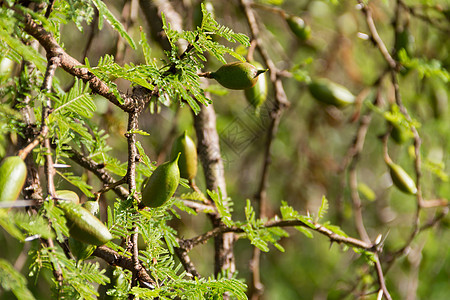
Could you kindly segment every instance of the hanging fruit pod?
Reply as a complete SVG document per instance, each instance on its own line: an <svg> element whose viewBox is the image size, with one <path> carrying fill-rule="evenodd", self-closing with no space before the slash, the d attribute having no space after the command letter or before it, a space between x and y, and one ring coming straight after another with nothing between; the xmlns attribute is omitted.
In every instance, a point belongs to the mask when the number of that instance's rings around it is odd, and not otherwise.
<svg viewBox="0 0 450 300"><path fill-rule="evenodd" d="M178 160L180 156L180 153L178 153L176 158L169 162L164 163L157 167L153 173L146 182L142 191L142 204L148 207L158 207L162 205L172 197L176 190L178 186L180 178L180 172L178 166Z"/></svg>
<svg viewBox="0 0 450 300"><path fill-rule="evenodd" d="M218 83L227 88L231 89L240 90L250 88L255 85L258 80L258 76L263 73L267 71L266 69L258 69L254 66L249 63L240 61L226 64L221 67L216 71L210 73L210 77L215 79Z"/></svg>
<svg viewBox="0 0 450 300"><path fill-rule="evenodd" d="M387 164L389 168L393 184L400 190L405 193L414 195L417 193L417 189L416 185L414 181L404 169L399 165L391 161L388 161Z"/></svg>
<svg viewBox="0 0 450 300"><path fill-rule="evenodd" d="M26 179L27 173L27 168L25 163L21 157L17 156L9 156L4 159L0 166L0 202L5 201L12 201L16 200L20 193L22 189Z"/></svg>
<svg viewBox="0 0 450 300"><path fill-rule="evenodd" d="M197 167L198 163L197 154L197 148L193 140L188 136L186 131L176 139L172 145L171 156L172 161L180 152L180 156L178 161L178 165L180 173L180 177L190 180L194 179L197 173Z"/></svg>
<svg viewBox="0 0 450 300"><path fill-rule="evenodd" d="M258 110L261 105L266 101L268 93L268 88L266 76L265 74L261 74L258 78L258 80L254 86L250 88L244 90L245 96L248 103L257 110ZM254 66L259 69L262 69L263 67L261 64L255 61L249 62Z"/></svg>
<svg viewBox="0 0 450 300"><path fill-rule="evenodd" d="M75 204L69 201L58 201L60 208L64 211L70 236L78 241L98 246L102 245L113 239L113 237L106 226L96 217L90 212L79 204Z"/></svg>
<svg viewBox="0 0 450 300"><path fill-rule="evenodd" d="M332 105L340 108L355 103L355 97L348 89L341 85L335 83L325 78L321 78L312 81L308 86L310 92L313 97L317 100L325 104Z"/></svg>

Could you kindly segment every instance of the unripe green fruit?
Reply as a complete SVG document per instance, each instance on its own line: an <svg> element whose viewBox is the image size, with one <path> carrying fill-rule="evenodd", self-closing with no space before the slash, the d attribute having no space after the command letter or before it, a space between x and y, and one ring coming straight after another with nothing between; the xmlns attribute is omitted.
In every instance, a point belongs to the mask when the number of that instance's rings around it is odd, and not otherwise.
<svg viewBox="0 0 450 300"><path fill-rule="evenodd" d="M113 237L106 226L96 217L86 209L80 205L75 204L69 201L58 201L59 205L64 212L66 218L70 236L78 241L98 246L102 245L113 239Z"/></svg>
<svg viewBox="0 0 450 300"><path fill-rule="evenodd" d="M84 243L77 240L71 237L69 237L69 246L72 253L77 259L78 260L84 260L90 257L94 250L95 250L95 246ZM82 207L83 207L93 215L94 215L95 217L99 210L99 205L97 201L88 201L84 203L83 202Z"/></svg>
<svg viewBox="0 0 450 300"><path fill-rule="evenodd" d="M266 78L265 74L261 74L258 79L257 83L252 87L244 90L245 96L249 104L251 105L256 109L257 109L264 103L267 98L268 92L268 87ZM256 68L261 69L264 67L259 63L255 61L253 61L250 63L256 67Z"/></svg>
<svg viewBox="0 0 450 300"><path fill-rule="evenodd" d="M303 19L297 16L288 16L286 19L288 25L292 32L296 35L299 40L304 41L308 40L310 38L311 34L311 28L307 25Z"/></svg>
<svg viewBox="0 0 450 300"><path fill-rule="evenodd" d="M180 177L186 179L191 180L196 177L197 171L197 149L195 144L193 140L188 136L186 131L175 140L172 146L171 155L171 159L175 159L179 152L180 156L178 161L178 165L180 173Z"/></svg>
<svg viewBox="0 0 450 300"><path fill-rule="evenodd" d="M417 193L417 189L414 181L409 175L401 166L396 164L392 162L387 162L388 168L389 166L390 173L393 183L397 188L405 193L414 195Z"/></svg>
<svg viewBox="0 0 450 300"><path fill-rule="evenodd" d="M99 211L99 203L96 201L87 201L81 205L92 214L95 215L97 215Z"/></svg>
<svg viewBox="0 0 450 300"><path fill-rule="evenodd" d="M218 83L227 88L232 89L238 90L250 88L256 84L259 75L267 71L263 69L259 70L254 66L246 62L233 62L224 65L215 72L211 72L211 77L215 79Z"/></svg>
<svg viewBox="0 0 450 300"><path fill-rule="evenodd" d="M21 157L17 156L10 156L5 158L0 166L0 202L5 201L12 201L16 200L20 193L24 185L27 174L27 168L25 163Z"/></svg>
<svg viewBox="0 0 450 300"><path fill-rule="evenodd" d="M66 200L71 201L76 204L79 204L80 202L78 195L74 192L70 190L59 190L55 192L58 199L59 200Z"/></svg>
<svg viewBox="0 0 450 300"><path fill-rule="evenodd" d="M180 178L180 173L178 165L178 160L181 154L178 154L176 158L169 162L164 163L157 167L146 183L142 192L142 204L148 207L158 207L162 205L172 197L176 190L178 186Z"/></svg>
<svg viewBox="0 0 450 300"><path fill-rule="evenodd" d="M348 90L344 87L329 80L324 78L318 79L311 82L308 87L311 94L315 99L321 102L329 105L333 105L337 107L342 107L346 106L355 102L355 96Z"/></svg>

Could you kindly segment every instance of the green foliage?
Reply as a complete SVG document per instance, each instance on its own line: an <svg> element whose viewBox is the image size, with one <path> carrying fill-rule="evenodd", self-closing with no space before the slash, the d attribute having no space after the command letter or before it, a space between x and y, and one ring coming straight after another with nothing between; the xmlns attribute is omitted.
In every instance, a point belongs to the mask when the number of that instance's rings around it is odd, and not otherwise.
<svg viewBox="0 0 450 300"><path fill-rule="evenodd" d="M62 273L64 280L62 286L55 286L60 297L74 299L78 298L89 299L97 299L98 294L93 283L102 284L109 282L109 278L104 275L105 270L101 270L98 263L92 263L80 261L76 262L74 260L68 259L61 251L54 251L50 248L43 248L38 251L35 251L32 256L34 259L33 263L30 267L31 271L31 276L38 275L41 268L45 268L52 270L52 266L57 265Z"/></svg>
<svg viewBox="0 0 450 300"><path fill-rule="evenodd" d="M229 198L227 199L223 199L221 191L220 192L220 188L218 193L214 192L216 191L211 191L207 190L208 194L214 202L218 211L222 221L225 225L230 227L234 224L231 218L232 206L231 208L232 203Z"/></svg>
<svg viewBox="0 0 450 300"><path fill-rule="evenodd" d="M194 279L196 280L178 278L176 286L169 284L157 287L153 290L136 287L132 288L132 293L137 297L144 299L153 299L157 297L160 297L164 299L171 299L174 297L180 297L183 299L216 299L216 297L221 297L225 293L229 293L237 299L247 299L245 292L246 288L246 285L240 281L235 279L215 279L211 278L205 279Z"/></svg>
<svg viewBox="0 0 450 300"><path fill-rule="evenodd" d="M450 78L450 74L447 69L443 67L441 62L435 59L428 60L420 58L409 58L406 53L406 52L403 48L399 53L399 57L400 61L405 67L417 70L418 74L420 78L427 77L436 77L440 79L445 82L449 82Z"/></svg>
<svg viewBox="0 0 450 300"><path fill-rule="evenodd" d="M90 24L92 21L94 13L94 9L90 2L91 1L83 1L69 0L67 1L55 1L53 5L54 5L54 9L52 12L51 17L59 19L64 19L65 22L72 21L82 33L83 31L83 22Z"/></svg>
<svg viewBox="0 0 450 300"><path fill-rule="evenodd" d="M133 49L137 49L135 43L131 37L128 34L125 29L123 25L111 12L103 1L97 0L92 0L92 2L96 7L98 9L99 15L99 20L98 25L99 29L102 29L103 25L103 20L105 19L128 43Z"/></svg>
<svg viewBox="0 0 450 300"><path fill-rule="evenodd" d="M52 227L56 234L57 239L60 243L64 241L64 236L69 236L69 234L68 229L66 225L66 220L64 216L64 212L61 209L54 205L53 201L45 201L43 206L42 208L43 212L48 219L51 223Z"/></svg>
<svg viewBox="0 0 450 300"><path fill-rule="evenodd" d="M25 277L14 269L14 267L7 261L3 259L0 259L0 284L3 289L7 291L11 290L17 299L26 300L31 300L36 299L27 287L27 282Z"/></svg>
<svg viewBox="0 0 450 300"><path fill-rule="evenodd" d="M60 98L56 97L51 94L47 95L53 102L55 108L51 115L54 116L56 112L61 111L58 113L63 114L66 112L71 112L77 115L81 116L85 118L91 118L96 110L96 107L89 92L89 85L87 84L85 85L80 79L75 79L75 83L68 93L63 94ZM51 124L52 120L49 120Z"/></svg>
<svg viewBox="0 0 450 300"><path fill-rule="evenodd" d="M384 56L359 31L367 26L362 9L350 11L349 6L336 0L311 1L275 0L256 1L249 6L257 19L254 24L236 4L213 2L217 19L233 26L222 26L202 3L202 21L192 30L189 16L194 8L188 0L182 12L182 29L171 25L171 12L162 10L162 28L151 23L152 34L146 35L144 7L125 6L120 2L55 0L49 16L45 16L49 2L7 0L0 6L0 158L14 154L36 140L35 147L28 155L27 164L38 171L40 189L32 196L40 198L33 206L21 201L0 209L0 240L7 246L0 253L0 297L35 298L96 299L105 295L97 286L105 286L106 295L123 298L133 295L142 299L222 299L225 292L233 299L246 299L253 291L244 282L251 276L241 264L255 247L264 252L259 269L268 299L311 299L319 297L331 299L372 294L379 289L373 262L380 258L382 269L389 263L390 271L384 276L394 299L407 297L401 287L417 278L417 298L448 299L448 248L441 242L448 239L446 207L418 208L418 198L405 199L394 189L387 189L386 167L380 163L386 151L401 166L414 163L423 202L427 205L445 203L450 197L448 183L449 145L446 141L450 129L448 122L449 43L446 34L450 10L444 0L420 0L398 3L383 1L372 9L375 27L390 53L405 69L387 72ZM192 112L198 115L201 106L213 103L216 114L217 131L221 145L219 154L223 159L227 191L207 191L211 203L185 180L181 180L177 195L159 207L140 209L141 187L164 156L175 132L192 126ZM138 259L153 281L132 287L132 271L115 267L114 276L106 276L104 259L94 257L100 250L69 239L65 216L48 194L48 174L44 167L49 154L57 167L53 175L56 189L77 189L83 193L81 200L99 196L102 219L116 239L104 245L125 259L133 260L132 235L138 232ZM120 101L149 101L151 116L141 106L137 129L127 130L127 113L96 94L96 86L68 73L67 66L57 68L50 91L42 92L47 62L43 54L48 47L35 48L35 38L26 33L23 22L25 13L48 33L68 54L84 61L83 71L101 80ZM249 113L241 93L230 92L216 85L205 85L200 77L208 77L207 72L231 59L245 61L244 54L249 59L262 60L279 80L270 82L268 99L258 116ZM211 239L203 246L185 249L201 278L188 274L177 255L190 241L217 233L217 229L234 234L237 269L242 273L211 275L213 252ZM355 104L345 110L312 105L306 87L319 76L341 84L357 95ZM377 233L391 232L377 245L379 253L357 248L353 238L360 231L353 219L359 217L352 193L359 193L363 221L372 242ZM302 44L294 40L284 19L291 14L300 15L312 28L311 38ZM133 191L127 185L129 137L134 135L137 153ZM398 126L405 129L408 146L380 142L379 135L393 134ZM258 217L258 207L248 200L266 179L264 193L266 218ZM400 49L396 34L410 29L415 41L414 52ZM21 275L11 264L16 258L19 264L29 248L28 276ZM124 200L107 187L112 179L131 194ZM212 183L198 175L198 189L203 190ZM291 104L285 111L278 99L285 93ZM357 185L349 185L348 170L356 172ZM403 245L410 251L389 262ZM132 98L135 90L147 93L148 98ZM418 236L409 236L415 229L415 213L419 220ZM57 270L64 276L61 286L53 276ZM250 49L250 38L233 30L242 31L257 39ZM156 46L159 39L167 39L169 48ZM199 134L202 121L194 116L195 129ZM92 24L97 10L99 34ZM121 282L108 281L119 275L125 279ZM249 30L248 24L257 25L259 32ZM27 188L22 195L26 200L32 190ZM292 234L289 227L293 227L304 235ZM139 50L133 40L140 33ZM104 30L105 19L114 30ZM269 161L268 174L260 168ZM411 139L415 127L420 139ZM122 25L117 12L121 12L126 25ZM44 147L43 139L50 140L50 147ZM213 230L207 221L214 218Z"/></svg>
<svg viewBox="0 0 450 300"><path fill-rule="evenodd" d="M319 208L316 220L316 222L324 218L325 215L327 214L329 207L328 201L324 195L322 198L322 199L320 208Z"/></svg>
<svg viewBox="0 0 450 300"><path fill-rule="evenodd" d="M246 222L240 226L244 231L248 235L246 236L254 246L258 247L261 251L268 252L269 250L267 243L269 242L273 244L279 251L284 252L284 248L277 242L280 238L288 236L287 232L280 228L268 228L264 227L264 220L256 218L256 216L253 208L251 205L249 200L247 200L247 204L245 208Z"/></svg>
<svg viewBox="0 0 450 300"><path fill-rule="evenodd" d="M7 13L4 9L0 9L0 37L2 41L8 45L10 51L18 53L21 56L26 60L31 62L36 65L36 66L42 74L45 72L46 61L42 55L33 48L27 46L22 43L18 37L13 36L14 25L16 20L6 15Z"/></svg>

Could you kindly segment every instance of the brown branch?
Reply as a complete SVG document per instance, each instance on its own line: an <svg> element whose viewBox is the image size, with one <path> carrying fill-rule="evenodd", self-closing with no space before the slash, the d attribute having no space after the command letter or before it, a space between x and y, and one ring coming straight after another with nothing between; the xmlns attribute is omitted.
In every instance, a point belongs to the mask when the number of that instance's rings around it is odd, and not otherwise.
<svg viewBox="0 0 450 300"><path fill-rule="evenodd" d="M205 212L209 214L211 213L213 214L217 214L217 209L215 205L211 204L199 203L201 202L185 199L181 199L186 206L193 209L197 212L201 211ZM210 200L205 197L206 200L210 201Z"/></svg>
<svg viewBox="0 0 450 300"><path fill-rule="evenodd" d="M113 185L112 189L116 194L119 197L123 200L127 199L129 195L128 191L123 187L114 185L116 181L114 179L104 168L105 167L103 164L99 164L88 158L83 155L74 149L71 149L66 151L72 160L85 169L90 171L99 178L102 183L107 186L109 185Z"/></svg>
<svg viewBox="0 0 450 300"><path fill-rule="evenodd" d="M419 232L420 220L420 213L422 209L422 205L423 201L421 189L421 155L420 153L421 139L417 130L414 126L410 126L414 136L415 162L414 164L416 176L417 196L417 202L415 216L413 222L413 229L409 237L405 243L403 247L396 251L394 257L397 257L403 254L410 245L416 236ZM392 81L394 88L396 103L399 107L400 110L407 120L411 123L412 119L407 111L406 107L403 104L400 93L399 85L396 76L396 72L391 72Z"/></svg>
<svg viewBox="0 0 450 300"><path fill-rule="evenodd" d="M136 133L133 132L138 129L138 112L132 112L128 114L128 126L126 135L127 139L128 147L128 163L127 172L126 176L129 187L129 193L136 194L136 163L139 159L136 146ZM138 279L138 275L142 267L139 261L139 256L138 241L139 233L138 228L135 223L133 226L131 237L132 258L134 266L132 281L132 286L136 286ZM135 299L131 294L129 299Z"/></svg>
<svg viewBox="0 0 450 300"><path fill-rule="evenodd" d="M269 115L271 120L268 130L262 172L256 199L259 209L258 218L266 218L267 192L269 173L269 169L271 162L271 155L272 143L276 136L281 118L283 110L290 105L284 90L278 70L265 49L260 38L260 32L253 9L251 7L251 1L245 0L240 0L241 7L243 8L251 33L253 42L261 55L270 72L270 79L273 84L275 93L275 101L274 106ZM252 258L250 262L250 267L252 275L251 289L251 299L259 299L263 292L264 287L260 280L259 270L260 254L260 250L255 247Z"/></svg>
<svg viewBox="0 0 450 300"><path fill-rule="evenodd" d="M145 100L138 97L134 97L120 92L120 95L123 101L123 105L106 84L93 74L86 68L83 68L81 63L64 51L51 34L45 30L43 26L38 24L28 14L25 15L24 30L38 41L46 51L48 57L58 57L60 61L60 66L68 73L83 80L84 82L88 82L90 87L94 93L101 95L126 112L130 112L138 107L143 108L145 104Z"/></svg>
<svg viewBox="0 0 450 300"><path fill-rule="evenodd" d="M392 57L383 41L379 35L375 25L370 7L365 5L362 0L357 0L361 9L364 14L366 18L366 22L368 26L372 39L379 50L391 69L396 69L399 67L397 63Z"/></svg>
<svg viewBox="0 0 450 300"><path fill-rule="evenodd" d="M270 220L262 226L266 228L277 227L294 227L299 226L307 228L326 236L333 242L343 244L373 252L376 252L375 246L371 243L350 237L346 237L336 233L318 223L310 223L313 227L299 220ZM180 247L188 252L194 247L200 244L204 244L210 239L214 237L227 232L242 233L245 231L241 228L236 226L230 227L223 226L219 227L216 227L206 233L190 239L178 240Z"/></svg>
<svg viewBox="0 0 450 300"><path fill-rule="evenodd" d="M45 172L47 180L47 192L53 197L55 197L55 189L53 177L54 175L53 163L52 159L50 143L49 139L46 137L44 140L44 146L47 152L45 155ZM42 85L41 90L42 92L47 93L51 91L52 87L52 82L57 68L60 64L60 59L56 56L48 56L48 62L46 71ZM51 108L51 100L47 97L42 109L42 122L41 124L42 132L47 132L48 130L46 122L49 116Z"/></svg>
<svg viewBox="0 0 450 300"><path fill-rule="evenodd" d="M18 152L18 156L24 160L33 149L43 141L46 136L48 132L48 127L46 126L44 126L38 136L34 138L34 139Z"/></svg>
<svg viewBox="0 0 450 300"><path fill-rule="evenodd" d="M447 215L449 211L449 207L445 207L443 210L432 219L420 227L419 232L421 232L433 227Z"/></svg>
<svg viewBox="0 0 450 300"><path fill-rule="evenodd" d="M183 265L183 266L187 272L191 274L194 278L201 278L201 276L190 259L190 258L188 255L186 250L181 248L176 247L175 249L174 247L175 252Z"/></svg>
<svg viewBox="0 0 450 300"><path fill-rule="evenodd" d="M83 51L82 57L83 59L86 58L90 48L91 48L94 38L97 33L98 29L98 21L99 15L98 10L95 10L94 17L93 15L93 19L91 22L89 34L87 40L86 45Z"/></svg>
<svg viewBox="0 0 450 300"><path fill-rule="evenodd" d="M109 264L113 266L119 266L125 269L129 270L134 273L136 271L134 263L132 258L121 255L117 252L105 246L98 246L94 251L92 255L103 259ZM152 288L154 287L155 282L150 276L145 269L146 268L141 267L137 274L137 279L143 287Z"/></svg>
<svg viewBox="0 0 450 300"><path fill-rule="evenodd" d="M383 291L383 296L388 300L392 300L392 298L386 286L382 268L381 265L381 263L378 256L378 253L375 253L375 261L376 259L375 266L376 272L377 274L378 282L382 291Z"/></svg>
<svg viewBox="0 0 450 300"><path fill-rule="evenodd" d="M220 150L219 139L216 127L216 116L212 103L206 107L202 106L201 110L198 115L194 115L194 125L196 132L198 144L197 143L198 154L203 168L207 190L216 191L220 190L224 201L227 197L223 163ZM214 272L216 276L223 270L227 270L230 275L235 272L235 266L233 250L234 242L234 234L224 232L215 236L215 261ZM217 214L213 213L208 213L214 228L219 228L223 225Z"/></svg>
<svg viewBox="0 0 450 300"><path fill-rule="evenodd" d="M28 153L42 141L41 139L35 139L35 134L34 130L35 126L34 122L35 118L34 112L30 106L31 99L30 98L31 93L30 90L31 86L36 84L32 78L30 83L24 76L19 76L19 85L25 89L19 89L19 93L16 98L17 103L14 104L14 108L19 109L17 106L20 104L20 111L26 125L22 130L23 135L18 135L19 146L22 150L19 151L19 156L24 159L27 167L27 173L26 182L22 191L24 198L28 200L32 199L33 201L28 201L35 203L38 207L42 204L43 194L38 171L32 156L28 156ZM35 65L28 61L23 61L21 71L23 73L26 69L29 73L36 69ZM28 42L30 47L36 50L39 48L39 43L35 40ZM42 139L47 133L43 134L41 129Z"/></svg>
<svg viewBox="0 0 450 300"><path fill-rule="evenodd" d="M44 167L47 183L47 193L51 195L52 198L56 196L54 181L54 174L53 161L51 152L50 141L47 136L44 139L44 146L46 150ZM47 93L51 92L53 79L55 75L56 70L60 64L60 59L56 56L48 56L48 61L46 71L40 92ZM51 100L47 96L45 101L42 105L42 111L41 132L46 133L49 131L46 123L51 109ZM51 262L53 274L60 287L63 283L63 276L59 262ZM54 244L52 239L48 238L45 243L51 250L49 251L55 252ZM49 219L49 227L51 223Z"/></svg>

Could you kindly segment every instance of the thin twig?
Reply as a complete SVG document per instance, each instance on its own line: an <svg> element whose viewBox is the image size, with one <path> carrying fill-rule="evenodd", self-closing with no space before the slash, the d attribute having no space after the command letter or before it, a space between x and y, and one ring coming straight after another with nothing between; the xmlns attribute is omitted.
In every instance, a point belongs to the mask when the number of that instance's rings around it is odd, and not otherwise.
<svg viewBox="0 0 450 300"><path fill-rule="evenodd" d="M183 265L183 266L187 272L193 276L195 278L201 278L201 276L197 270L196 269L193 263L188 255L186 250L181 248L176 247L175 249L174 247L175 252Z"/></svg>
<svg viewBox="0 0 450 300"><path fill-rule="evenodd" d="M138 108L142 109L149 100L150 102L150 97L143 98L119 92L123 102L121 103L114 93L109 88L106 84L89 71L87 68L83 68L81 63L65 52L63 48L58 43L51 33L47 32L42 25L37 24L29 14L25 15L24 30L38 41L46 51L49 57L59 57L61 67L68 73L83 80L88 83L93 92L104 97L117 106L126 112L131 112Z"/></svg>
<svg viewBox="0 0 450 300"><path fill-rule="evenodd" d="M371 36L377 47L381 53L391 69L397 69L398 67L397 62L393 59L383 41L380 37L377 30L373 19L372 14L370 7L365 4L364 4L362 0L357 0L361 9L364 14L366 18L366 22L368 26Z"/></svg>
<svg viewBox="0 0 450 300"><path fill-rule="evenodd" d="M92 255L101 258L111 265L114 266L119 266L132 272L136 271L135 270L133 259L129 257L121 255L117 252L111 249L106 246L98 246L94 251ZM155 282L150 276L145 269L146 268L141 268L138 273L137 279L141 283L143 287L152 288Z"/></svg>
<svg viewBox="0 0 450 300"><path fill-rule="evenodd" d="M50 141L48 137L44 137L44 148L46 149L44 169L47 181L47 192L52 198L56 196L54 181L53 177L54 175L53 161L51 152ZM56 70L60 64L60 59L56 56L49 56L48 59L47 67L41 89L41 92L45 94L51 92L53 79L55 75ZM51 107L51 102L50 98L46 97L46 101L42 104L42 119L41 128L42 132L47 132L48 130L46 122L50 113ZM63 275L60 266L58 262L52 262L52 267L54 276L59 285L62 286L63 282ZM48 247L50 247L52 252L55 252L53 240L49 238L45 241ZM49 226L51 226L51 223L49 219Z"/></svg>
<svg viewBox="0 0 450 300"><path fill-rule="evenodd" d="M270 220L262 226L266 228L279 227L290 227L301 226L317 232L328 237L333 242L345 244L354 247L373 252L376 252L375 246L371 243L360 240L355 238L343 236L334 232L318 223L307 224L299 220ZM197 245L205 243L210 239L226 232L230 232L241 233L245 231L241 228L236 226L231 227L221 226L222 227L217 227L199 236L189 239L179 240L179 246L187 251L189 251Z"/></svg>
<svg viewBox="0 0 450 300"><path fill-rule="evenodd" d="M375 267L377 274L378 282L382 291L383 291L383 296L388 300L392 300L392 298L386 286L382 268L381 265L381 263L378 256L378 253L375 253Z"/></svg>
<svg viewBox="0 0 450 300"><path fill-rule="evenodd" d="M253 42L263 58L264 62L268 66L270 73L270 78L275 90L275 100L274 107L269 116L271 120L269 125L265 149L265 154L263 163L263 167L256 199L259 209L258 218L266 218L267 193L269 169L271 162L271 155L272 143L277 133L283 110L289 105L281 80L278 75L278 71L263 45L262 41L259 36L260 32L253 9L251 7L251 1L245 0L241 0L240 3L244 11L251 33ZM258 299L263 293L264 286L260 280L260 270L259 266L260 260L260 250L255 247L252 258L250 262L250 267L252 275L252 280L250 289L251 293L250 299Z"/></svg>
<svg viewBox="0 0 450 300"><path fill-rule="evenodd" d="M128 147L128 163L127 172L126 176L129 187L129 193L133 195L136 191L136 163L138 160L138 155L136 145L136 133L134 133L138 128L138 112L132 112L128 114L128 126L126 135L127 139ZM132 258L134 266L132 281L132 286L136 286L138 279L138 275L142 267L139 261L139 256L138 241L139 233L137 225L133 223L133 226L130 243L131 243L132 254ZM129 299L134 299L134 295L130 295Z"/></svg>
<svg viewBox="0 0 450 300"><path fill-rule="evenodd" d="M443 25L438 22L438 20L444 20L445 22L445 19L432 18L417 11L415 7L407 5L404 1L400 0L397 3L413 16L420 20L424 21L426 23L445 33L450 34L450 29L449 24Z"/></svg>

